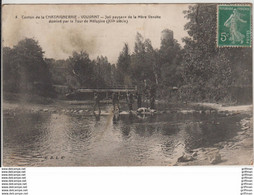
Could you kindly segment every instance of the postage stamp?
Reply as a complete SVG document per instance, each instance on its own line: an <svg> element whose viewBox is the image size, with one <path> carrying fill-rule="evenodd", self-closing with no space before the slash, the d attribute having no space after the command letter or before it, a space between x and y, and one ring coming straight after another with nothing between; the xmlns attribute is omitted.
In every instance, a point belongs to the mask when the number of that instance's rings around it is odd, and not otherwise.
<svg viewBox="0 0 254 195"><path fill-rule="evenodd" d="M251 5L235 5L231 4L233 5L218 5L217 8L217 46L220 47L251 47L251 9L252 9Z"/></svg>

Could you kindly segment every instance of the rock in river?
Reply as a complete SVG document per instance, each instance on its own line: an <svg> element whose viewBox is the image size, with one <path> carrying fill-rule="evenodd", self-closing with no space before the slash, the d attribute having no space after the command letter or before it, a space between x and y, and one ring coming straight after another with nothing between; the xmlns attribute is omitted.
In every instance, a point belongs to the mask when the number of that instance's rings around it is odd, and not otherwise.
<svg viewBox="0 0 254 195"><path fill-rule="evenodd" d="M194 158L190 155L183 153L183 155L177 159L177 162L186 162L194 160Z"/></svg>
<svg viewBox="0 0 254 195"><path fill-rule="evenodd" d="M209 154L209 162L212 164L217 164L221 162L221 154L220 156L219 151L212 153Z"/></svg>

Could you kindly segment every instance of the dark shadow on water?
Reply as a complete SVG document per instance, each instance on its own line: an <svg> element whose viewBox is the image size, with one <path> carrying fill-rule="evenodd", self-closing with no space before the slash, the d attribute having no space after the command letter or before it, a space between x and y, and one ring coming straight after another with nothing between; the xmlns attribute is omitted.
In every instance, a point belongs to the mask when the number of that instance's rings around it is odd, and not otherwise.
<svg viewBox="0 0 254 195"><path fill-rule="evenodd" d="M201 123L199 123L189 124L185 126L185 130L186 134L185 143L186 149L189 150L196 148L203 147L210 147L219 142L229 140L234 136L235 136L237 131L239 131L240 127L238 123L240 121L241 117L235 116L236 117L231 117L219 118L215 120L209 120L201 121Z"/></svg>

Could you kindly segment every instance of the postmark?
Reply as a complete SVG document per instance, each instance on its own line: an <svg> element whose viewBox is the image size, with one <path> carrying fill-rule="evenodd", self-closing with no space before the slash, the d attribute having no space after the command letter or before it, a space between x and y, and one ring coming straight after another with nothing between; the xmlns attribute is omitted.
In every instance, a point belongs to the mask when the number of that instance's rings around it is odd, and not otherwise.
<svg viewBox="0 0 254 195"><path fill-rule="evenodd" d="M247 4L243 5L237 5L232 4L228 5L218 5L217 8L217 46L220 47L251 47L252 42L251 39L252 35L251 28L251 22L252 24L251 17L252 9L251 5Z"/></svg>

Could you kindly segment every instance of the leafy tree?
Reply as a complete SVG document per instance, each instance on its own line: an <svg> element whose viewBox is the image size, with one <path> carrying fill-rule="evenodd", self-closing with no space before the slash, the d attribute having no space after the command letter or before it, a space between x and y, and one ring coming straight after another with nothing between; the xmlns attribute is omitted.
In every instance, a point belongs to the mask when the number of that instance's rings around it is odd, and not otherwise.
<svg viewBox="0 0 254 195"><path fill-rule="evenodd" d="M5 74L5 79L6 85L5 83L6 90L11 90L17 92L27 93L28 92L46 96L51 95L53 91L51 81L51 77L47 63L44 61L42 48L39 46L38 42L33 39L26 38L18 43L14 48L10 49L5 48L4 53L4 57L3 61ZM10 74L10 77L6 76Z"/></svg>
<svg viewBox="0 0 254 195"><path fill-rule="evenodd" d="M18 73L17 64L14 63L15 54L14 50L8 47L4 47L3 50L3 87L4 91L14 92L19 91L19 77Z"/></svg>
<svg viewBox="0 0 254 195"><path fill-rule="evenodd" d="M156 53L152 46L151 41L148 39L144 40L144 39L140 33L138 33L137 32L135 45L134 52L131 56L131 73L134 84L139 84L144 83L145 80L154 83L156 82L157 77L155 68L156 64Z"/></svg>
<svg viewBox="0 0 254 195"><path fill-rule="evenodd" d="M253 51L252 53L252 48L224 48L227 59L228 59L232 69L233 85L236 86L252 86L252 57Z"/></svg>
<svg viewBox="0 0 254 195"><path fill-rule="evenodd" d="M48 64L51 76L52 82L53 84L58 85L67 85L68 76L69 76L67 67L68 65L66 60L61 60L49 59L45 59L45 62Z"/></svg>
<svg viewBox="0 0 254 195"><path fill-rule="evenodd" d="M112 67L110 63L108 61L107 57L100 56L99 55L95 61L94 73L96 78L96 87L99 88L104 87L108 87L112 86L114 81L112 80L115 78L112 78Z"/></svg>
<svg viewBox="0 0 254 195"><path fill-rule="evenodd" d="M78 87L88 88L91 87L95 87L95 80L94 69L94 64L90 59L88 54L84 51L79 52L74 51L72 55L72 56L69 57L68 62L68 69L70 74L78 81L79 85L80 86L75 86Z"/></svg>
<svg viewBox="0 0 254 195"><path fill-rule="evenodd" d="M158 54L160 73L160 91L161 95L170 95L168 94L172 87L178 86L177 87L181 86L183 80L182 78L182 74L183 68L181 62L182 64L182 50L178 42L173 37L173 31L167 30L169 29L164 29L162 32L161 43L160 50L159 48Z"/></svg>
<svg viewBox="0 0 254 195"><path fill-rule="evenodd" d="M185 11L185 17L189 19L189 22L184 26L190 37L183 39L185 43L183 60L184 70L184 74L183 76L186 86L181 89L187 89L185 95L196 100L212 100L219 101L227 96L228 88L232 83L232 67L229 62L227 53L227 49L216 47L216 5L212 4L197 4L189 7L189 10Z"/></svg>
<svg viewBox="0 0 254 195"><path fill-rule="evenodd" d="M117 81L120 83L118 84L131 85L130 71L130 67L131 59L129 52L129 47L127 43L125 43L122 51L120 52L117 63Z"/></svg>

